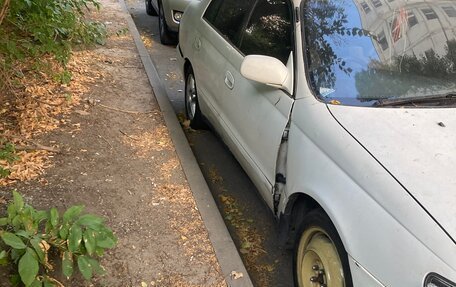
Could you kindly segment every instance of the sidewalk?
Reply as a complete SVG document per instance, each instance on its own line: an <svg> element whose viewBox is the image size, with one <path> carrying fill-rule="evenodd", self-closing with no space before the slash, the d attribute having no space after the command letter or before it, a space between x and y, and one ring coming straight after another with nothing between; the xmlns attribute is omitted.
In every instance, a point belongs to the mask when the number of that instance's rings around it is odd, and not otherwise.
<svg viewBox="0 0 456 287"><path fill-rule="evenodd" d="M54 206L63 209L76 204L85 204L87 212L104 216L119 239L118 246L103 257L102 264L107 270L107 275L95 279L92 285L77 278L69 286L227 286L226 280L231 274L222 271L181 164L143 65L136 46L126 22L130 17L116 0L101 0L103 11L93 14L93 18L106 24L109 36L106 44L87 51L75 52L72 68L80 73L94 75L94 79L81 99L81 103L69 117L62 116L59 127L38 139L41 143L57 146L63 152L49 157L52 167L46 169L45 174L34 180L0 187L0 197L10 198L9 191L15 188L24 195L27 202L38 208L48 208ZM0 286L8 286L4 280L0 278Z"/></svg>

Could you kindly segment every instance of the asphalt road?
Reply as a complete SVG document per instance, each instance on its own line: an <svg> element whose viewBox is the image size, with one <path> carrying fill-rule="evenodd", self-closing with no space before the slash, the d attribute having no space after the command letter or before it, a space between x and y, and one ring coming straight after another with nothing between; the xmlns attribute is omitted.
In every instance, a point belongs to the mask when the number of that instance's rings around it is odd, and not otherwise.
<svg viewBox="0 0 456 287"><path fill-rule="evenodd" d="M212 131L197 131L187 130L186 134L193 151L230 232L255 286L269 286L273 287L286 286L292 286L291 252L280 249L277 243L277 226L273 215L261 198L255 187L226 147ZM184 113L184 86L183 79L177 64L175 47L161 45L158 36L158 18L146 15L144 1L138 0L129 0L127 4L140 33L160 76L163 81L173 107L178 117L182 118Z"/></svg>

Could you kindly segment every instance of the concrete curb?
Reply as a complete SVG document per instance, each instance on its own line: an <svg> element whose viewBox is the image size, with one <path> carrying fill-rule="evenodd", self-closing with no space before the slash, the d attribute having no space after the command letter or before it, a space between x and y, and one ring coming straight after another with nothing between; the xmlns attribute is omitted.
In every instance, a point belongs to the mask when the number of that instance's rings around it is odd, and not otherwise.
<svg viewBox="0 0 456 287"><path fill-rule="evenodd" d="M166 124L168 128L178 156L202 218L207 230L223 274L228 285L235 287L248 287L253 286L251 280L228 231L221 215L218 210L214 200L197 162L190 147L169 100L167 93L147 50L142 41L136 26L129 12L124 0L118 0L127 15L126 18L130 32L138 49L139 54L161 110ZM232 271L243 273L243 277L238 279L233 279L230 275Z"/></svg>

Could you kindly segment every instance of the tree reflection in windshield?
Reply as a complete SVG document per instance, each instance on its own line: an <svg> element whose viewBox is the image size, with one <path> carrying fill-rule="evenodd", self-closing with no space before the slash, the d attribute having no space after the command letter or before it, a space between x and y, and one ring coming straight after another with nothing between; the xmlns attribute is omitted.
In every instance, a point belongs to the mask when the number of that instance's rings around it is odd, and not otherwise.
<svg viewBox="0 0 456 287"><path fill-rule="evenodd" d="M344 103L344 99L367 101L392 97L408 97L427 96L434 93L447 93L456 91L456 14L451 12L456 10L456 3L452 1L436 0L431 4L422 0L398 0L392 1L376 0L374 5L372 1L362 0L307 0L304 5L303 13L308 65L313 87L320 96L327 99L337 99Z"/></svg>
<svg viewBox="0 0 456 287"><path fill-rule="evenodd" d="M413 55L409 55L397 56L393 58L393 64L389 65L376 61L372 61L366 70L359 72L355 75L356 87L359 93L358 98L362 101L368 101L387 98L411 97L426 96L449 93L453 92L456 88L456 40L450 40L446 46L446 54L443 56L438 55L434 50L428 50L420 57Z"/></svg>
<svg viewBox="0 0 456 287"><path fill-rule="evenodd" d="M308 50L307 49L309 63L312 67L312 79L316 87L333 88L336 80L336 76L333 70L334 65L338 65L339 69L344 70L348 73L352 72L350 68L345 68L346 63L340 58L336 54L327 38L330 38L335 43L343 41L341 37L346 29L344 26L348 21L340 2L333 3L332 1L309 1L304 13L305 24L304 24Z"/></svg>

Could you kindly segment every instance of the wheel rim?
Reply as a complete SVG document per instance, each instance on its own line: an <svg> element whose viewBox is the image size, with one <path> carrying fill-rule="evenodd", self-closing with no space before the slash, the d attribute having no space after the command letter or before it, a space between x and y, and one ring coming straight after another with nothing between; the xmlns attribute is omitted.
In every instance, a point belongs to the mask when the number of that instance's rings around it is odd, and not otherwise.
<svg viewBox="0 0 456 287"><path fill-rule="evenodd" d="M195 116L197 103L197 98L196 85L195 80L193 74L189 74L187 78L186 89L186 104L187 116L189 120L193 120Z"/></svg>
<svg viewBox="0 0 456 287"><path fill-rule="evenodd" d="M341 287L345 286L345 280L341 261L337 252L336 248L327 234L320 227L311 227L305 231L301 237L299 244L297 256L297 272L298 286L305 287Z"/></svg>

